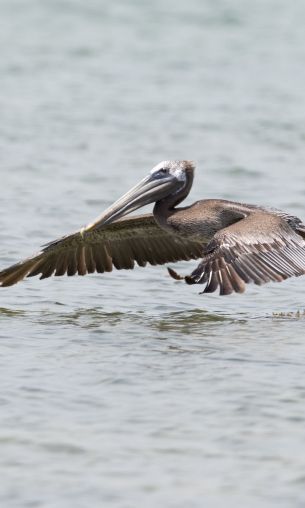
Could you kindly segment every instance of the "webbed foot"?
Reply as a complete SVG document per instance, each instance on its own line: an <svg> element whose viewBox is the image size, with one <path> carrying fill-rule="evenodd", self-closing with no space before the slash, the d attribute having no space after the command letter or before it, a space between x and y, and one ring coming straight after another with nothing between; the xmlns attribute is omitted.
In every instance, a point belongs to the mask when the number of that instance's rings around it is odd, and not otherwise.
<svg viewBox="0 0 305 508"><path fill-rule="evenodd" d="M195 279L191 276L183 276L179 275L176 271L171 268L168 267L167 269L169 274L173 279L178 280L183 280L188 284L194 284L196 283Z"/></svg>

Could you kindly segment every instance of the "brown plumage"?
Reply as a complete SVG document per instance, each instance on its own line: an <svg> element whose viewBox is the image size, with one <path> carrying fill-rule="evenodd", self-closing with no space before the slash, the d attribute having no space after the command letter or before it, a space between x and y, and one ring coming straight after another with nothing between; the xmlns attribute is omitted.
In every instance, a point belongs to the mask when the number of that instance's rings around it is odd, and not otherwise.
<svg viewBox="0 0 305 508"><path fill-rule="evenodd" d="M221 295L231 294L233 292L244 292L246 283L252 282L259 285L272 281L280 282L292 276L299 276L305 273L305 243L303 237L295 231L291 227L284 219L268 212L257 211L251 213L246 217L238 222L217 232L206 247L202 261L190 276L184 277L187 284L206 283L204 293L214 292L219 286ZM261 229L257 229L260 223ZM176 277L176 273L171 275Z"/></svg>
<svg viewBox="0 0 305 508"><path fill-rule="evenodd" d="M2 287L14 285L25 277L40 275L40 280L54 275L59 276L66 275L71 276L76 274L81 275L96 272L102 273L112 271L113 267L117 269L133 269L136 263L143 267L148 263L153 265L200 258L202 254L202 246L199 242L186 240L174 234L169 233L158 226L152 214L148 214L133 218L121 219L114 223L97 230L79 232L62 238L47 245L35 255L0 272L0 282Z"/></svg>
<svg viewBox="0 0 305 508"><path fill-rule="evenodd" d="M136 263L140 266L161 264L178 261L202 258L200 264L189 276L181 277L172 268L168 269L171 276L178 281L182 279L189 284L205 284L204 293L215 292L218 288L221 295L244 291L246 284L252 282L259 285L272 281L279 282L292 276L305 274L305 228L300 219L281 211L222 200L201 200L188 207L177 208L178 204L188 195L193 181L194 165L189 161L165 161L154 168L148 177L121 198L95 221L76 233L66 236L46 245L35 255L0 272L0 287L12 286L24 278L39 275L41 279L54 276L109 272L113 269L132 269ZM129 218L121 218L126 214L151 202L155 202L153 213Z"/></svg>

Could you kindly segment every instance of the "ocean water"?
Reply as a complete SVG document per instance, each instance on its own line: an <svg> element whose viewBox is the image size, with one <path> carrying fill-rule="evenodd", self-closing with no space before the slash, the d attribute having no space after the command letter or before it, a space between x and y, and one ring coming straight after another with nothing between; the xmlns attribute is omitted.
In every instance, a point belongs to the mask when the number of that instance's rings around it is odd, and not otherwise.
<svg viewBox="0 0 305 508"><path fill-rule="evenodd" d="M242 506L253 507L303 507L305 503L305 278L261 287L250 286L244 295L199 295L199 288L170 280L164 266L101 275L45 280L32 279L0 292L0 502L3 507L81 508L106 506L116 508L152 507L185 508ZM303 1L263 0L118 1L78 0L1 0L0 17L0 171L1 193L0 264L2 268L36 251L41 244L74 230L90 221L163 159L192 159L197 162L196 179L188 203L200 198L216 197L275 206L305 218L305 58L304 27L305 5ZM189 274L197 262L178 263L178 270Z"/></svg>

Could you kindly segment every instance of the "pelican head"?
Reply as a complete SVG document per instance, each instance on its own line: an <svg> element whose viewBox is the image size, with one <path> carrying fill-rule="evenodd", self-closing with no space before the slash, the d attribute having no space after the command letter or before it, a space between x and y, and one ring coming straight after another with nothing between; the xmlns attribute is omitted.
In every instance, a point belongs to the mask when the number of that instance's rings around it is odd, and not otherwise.
<svg viewBox="0 0 305 508"><path fill-rule="evenodd" d="M153 168L148 175L119 199L94 221L85 228L86 231L108 224L133 211L148 204L159 201L182 190L186 185L189 179L192 179L195 166L193 162L189 161L171 160L167 160L160 163Z"/></svg>

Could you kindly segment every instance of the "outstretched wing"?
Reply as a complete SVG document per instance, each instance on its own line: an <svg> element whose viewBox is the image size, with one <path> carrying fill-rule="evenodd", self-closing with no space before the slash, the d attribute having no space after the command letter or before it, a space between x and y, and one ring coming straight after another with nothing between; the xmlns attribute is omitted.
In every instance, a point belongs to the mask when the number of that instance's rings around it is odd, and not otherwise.
<svg viewBox="0 0 305 508"><path fill-rule="evenodd" d="M154 265L202 257L202 244L176 236L160 228L156 222L152 214L148 214L120 220L97 230L87 231L80 231L47 244L42 250L35 255L0 272L0 286L10 286L15 284L25 277L40 275L40 279L49 277L53 274L60 276L66 274L70 276L77 274L83 275L87 273L111 271L113 266L117 269L133 269L135 262L142 267L148 263Z"/></svg>
<svg viewBox="0 0 305 508"><path fill-rule="evenodd" d="M255 212L244 219L216 233L211 242L206 246L203 260L190 276L184 279L189 283L207 283L203 293L215 292L219 287L221 296L235 292L244 292L246 283L252 282L259 285L272 281L279 282L293 276L299 276L305 273L305 239L299 234L281 217L271 213Z"/></svg>

